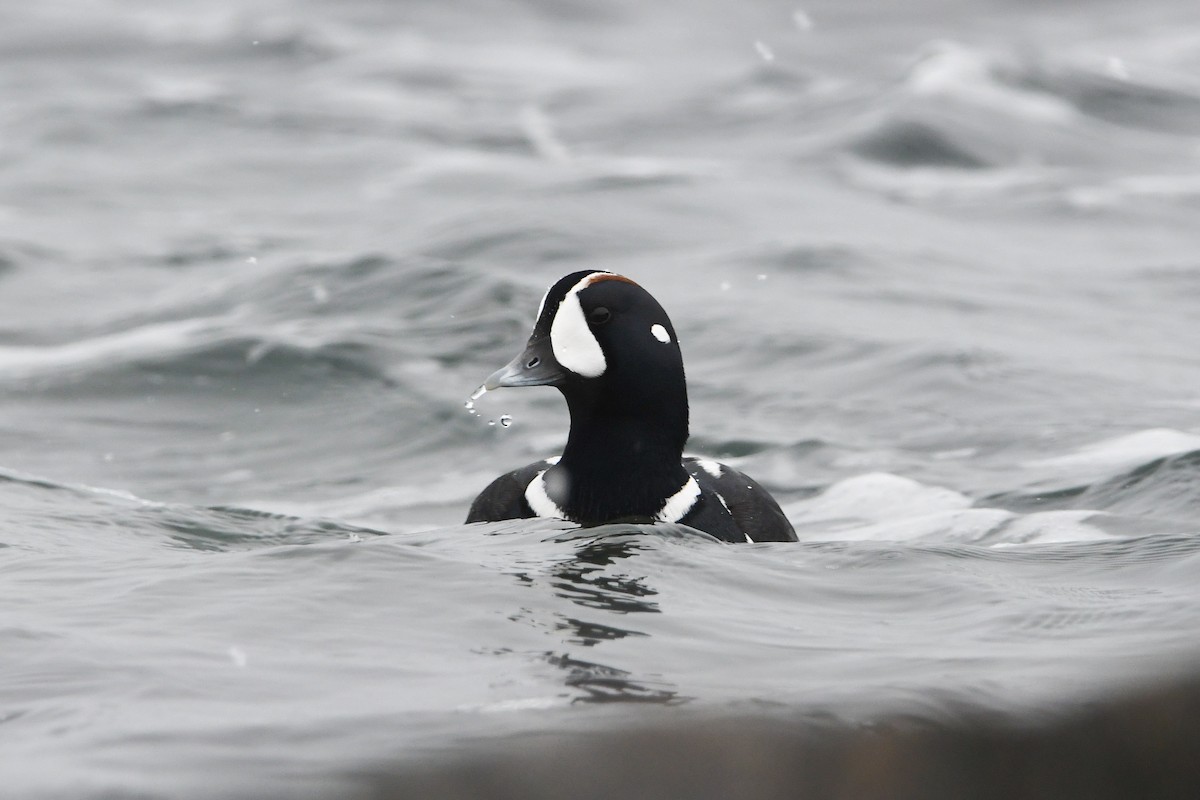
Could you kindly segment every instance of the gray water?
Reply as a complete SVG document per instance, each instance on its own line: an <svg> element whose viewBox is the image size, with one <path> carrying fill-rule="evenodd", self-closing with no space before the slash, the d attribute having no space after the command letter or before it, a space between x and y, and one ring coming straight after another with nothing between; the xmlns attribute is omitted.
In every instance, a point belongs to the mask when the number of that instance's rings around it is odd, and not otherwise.
<svg viewBox="0 0 1200 800"><path fill-rule="evenodd" d="M1200 7L1184 2L731 2L413 2L282 0L180 4L68 0L0 7L0 782L13 797L345 795L372 766L443 759L513 737L744 712L865 722L896 714L935 725L973 707L1035 720L1200 663L1200 313ZM551 522L461 526L471 497L499 472L558 451L568 420L552 389L503 390L464 408L468 393L519 349L546 285L585 267L618 271L645 285L671 313L685 352L692 405L692 451L738 465L776 493L802 542L728 547L676 526L579 530Z"/></svg>

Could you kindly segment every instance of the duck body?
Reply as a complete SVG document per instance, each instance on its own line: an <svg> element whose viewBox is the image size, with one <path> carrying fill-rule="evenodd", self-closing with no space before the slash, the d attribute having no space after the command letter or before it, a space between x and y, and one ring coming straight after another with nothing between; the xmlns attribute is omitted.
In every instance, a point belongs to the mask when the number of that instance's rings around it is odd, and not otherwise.
<svg viewBox="0 0 1200 800"><path fill-rule="evenodd" d="M680 464L697 487L662 498L649 498L642 513L619 513L613 516L599 514L591 518L572 515L551 499L552 507L544 498L551 498L550 489L558 480L553 472L559 465L560 457L531 464L500 476L477 497L470 509L467 523L543 517L567 519L586 525L619 522L678 522L708 533L726 542L796 541L796 536L784 513L767 491L744 473L714 461L693 457L685 457ZM673 507L669 501L678 495L679 499Z"/></svg>
<svg viewBox="0 0 1200 800"><path fill-rule="evenodd" d="M713 461L681 455L688 436L688 405L682 359L675 332L664 310L648 292L629 279L609 272L585 271L563 277L544 296L526 350L484 382L487 390L508 386L553 385L561 390L572 416L568 442L561 457L531 464L498 477L473 502L466 522L545 517L566 519L586 526L617 522L679 522L729 542L797 540L791 524L768 492L743 473Z"/></svg>

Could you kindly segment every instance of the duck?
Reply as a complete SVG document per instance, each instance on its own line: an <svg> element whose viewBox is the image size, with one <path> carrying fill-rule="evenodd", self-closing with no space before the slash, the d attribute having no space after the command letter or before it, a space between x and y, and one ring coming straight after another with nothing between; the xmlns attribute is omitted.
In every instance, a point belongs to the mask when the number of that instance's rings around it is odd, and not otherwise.
<svg viewBox="0 0 1200 800"><path fill-rule="evenodd" d="M571 418L568 438L562 454L507 472L490 483L471 503L466 523L538 518L562 519L585 527L616 523L679 523L730 543L797 541L794 529L770 492L744 473L712 459L683 455L689 435L689 406L682 354L673 324L659 302L633 279L612 272L585 269L565 276L551 286L540 301L534 328L522 352L487 378L475 395L505 387L553 386L564 396Z"/></svg>

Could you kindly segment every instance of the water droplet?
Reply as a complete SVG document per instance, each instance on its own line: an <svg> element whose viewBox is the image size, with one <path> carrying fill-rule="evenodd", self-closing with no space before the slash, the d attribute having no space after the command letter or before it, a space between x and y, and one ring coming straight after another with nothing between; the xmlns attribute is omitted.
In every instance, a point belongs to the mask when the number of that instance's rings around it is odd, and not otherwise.
<svg viewBox="0 0 1200 800"><path fill-rule="evenodd" d="M500 416L499 421L502 427L506 428L512 425L513 419L511 415L505 414Z"/></svg>
<svg viewBox="0 0 1200 800"><path fill-rule="evenodd" d="M329 299L329 293L326 287L320 283L316 283L311 288L311 294L314 301L319 304L325 304Z"/></svg>
<svg viewBox="0 0 1200 800"><path fill-rule="evenodd" d="M1118 57L1114 56L1110 56L1106 61L1106 71L1108 75L1118 80L1127 81L1130 79L1130 73L1124 61Z"/></svg>
<svg viewBox="0 0 1200 800"><path fill-rule="evenodd" d="M356 533L351 533L348 538L348 541L352 543L358 543L362 541L362 539L360 535Z"/></svg>
<svg viewBox="0 0 1200 800"><path fill-rule="evenodd" d="M767 280L768 275L764 274L757 274L756 277L758 281L763 281Z"/></svg>
<svg viewBox="0 0 1200 800"><path fill-rule="evenodd" d="M797 9L792 15L792 19L797 28L801 31L806 32L810 31L814 28L814 23L812 19L806 12L801 9Z"/></svg>
<svg viewBox="0 0 1200 800"><path fill-rule="evenodd" d="M754 46L760 57L765 61L770 62L775 60L775 54L767 44L759 40L760 41L755 41Z"/></svg>
<svg viewBox="0 0 1200 800"><path fill-rule="evenodd" d="M494 426L496 425L496 421L494 420L489 420L488 423L489 426Z"/></svg>
<svg viewBox="0 0 1200 800"><path fill-rule="evenodd" d="M232 645L228 650L228 654L232 663L239 668L243 668L247 665L248 659L246 653L240 648Z"/></svg>
<svg viewBox="0 0 1200 800"><path fill-rule="evenodd" d="M720 284L720 291L730 291L732 284L728 281L722 281Z"/></svg>
<svg viewBox="0 0 1200 800"><path fill-rule="evenodd" d="M480 385L470 396L470 400L473 401L478 399L484 395L488 390L485 385Z"/></svg>
<svg viewBox="0 0 1200 800"><path fill-rule="evenodd" d="M258 261L257 257L253 256L251 256L246 259L245 263L250 264L256 264Z"/></svg>

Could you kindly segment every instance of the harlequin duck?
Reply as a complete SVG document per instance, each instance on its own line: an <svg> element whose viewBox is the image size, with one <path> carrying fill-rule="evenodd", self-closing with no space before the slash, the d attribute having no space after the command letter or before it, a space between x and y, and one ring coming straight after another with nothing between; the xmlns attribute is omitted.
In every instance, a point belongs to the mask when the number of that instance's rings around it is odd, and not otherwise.
<svg viewBox="0 0 1200 800"><path fill-rule="evenodd" d="M602 271L579 271L561 279L543 296L533 331L524 352L486 379L481 391L505 387L548 385L557 387L567 400L571 429L563 454L510 472L494 480L472 503L467 523L537 517L560 518L588 526L616 522L679 522L730 542L797 541L793 528L770 493L741 472L711 460L681 456L688 434L688 401L682 357L673 325L659 303L642 287L624 276Z"/></svg>

